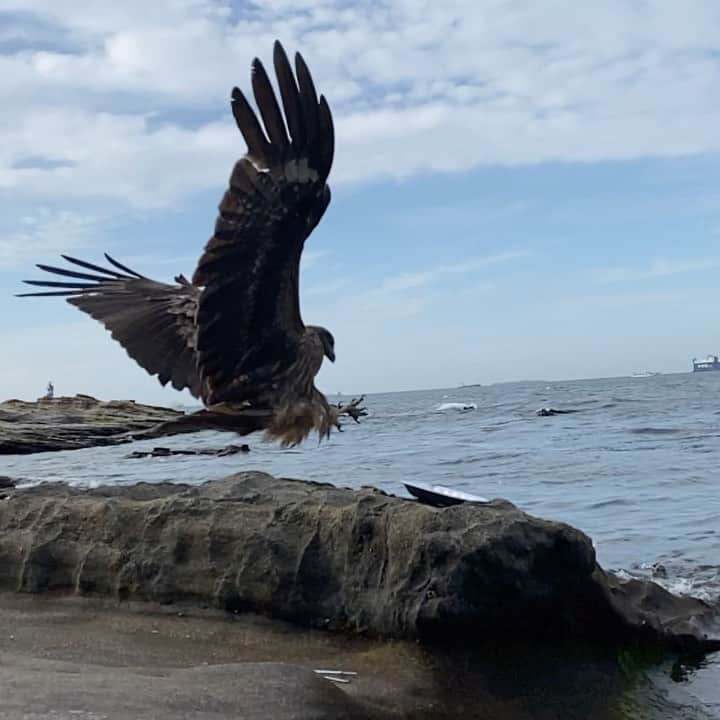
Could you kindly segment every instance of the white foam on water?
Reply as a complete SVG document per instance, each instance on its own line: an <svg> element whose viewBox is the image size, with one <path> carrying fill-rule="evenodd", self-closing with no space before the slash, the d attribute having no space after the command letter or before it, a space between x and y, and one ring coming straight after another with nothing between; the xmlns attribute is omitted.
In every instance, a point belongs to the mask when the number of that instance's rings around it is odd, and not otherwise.
<svg viewBox="0 0 720 720"><path fill-rule="evenodd" d="M673 594L693 597L702 600L711 604L716 604L720 599L720 588L716 585L708 585L704 579L700 580L686 577L665 578L653 577L652 580Z"/></svg>
<svg viewBox="0 0 720 720"><path fill-rule="evenodd" d="M461 411L476 410L478 406L474 403L469 403L449 402L440 404L436 409L438 412L451 411Z"/></svg>

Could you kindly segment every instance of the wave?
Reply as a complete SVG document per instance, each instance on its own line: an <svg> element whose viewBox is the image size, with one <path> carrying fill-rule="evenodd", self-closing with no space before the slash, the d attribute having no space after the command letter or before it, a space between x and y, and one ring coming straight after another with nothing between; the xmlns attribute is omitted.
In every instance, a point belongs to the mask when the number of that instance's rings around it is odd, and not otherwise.
<svg viewBox="0 0 720 720"><path fill-rule="evenodd" d="M628 498L610 498L612 499L603 500L588 504L588 510L595 510L615 506L630 506L635 504L635 502Z"/></svg>
<svg viewBox="0 0 720 720"><path fill-rule="evenodd" d="M452 411L463 411L476 410L478 406L474 403L447 402L439 405L435 410L439 412Z"/></svg>
<svg viewBox="0 0 720 720"><path fill-rule="evenodd" d="M490 452L484 455L464 457L438 461L437 466L458 466L477 463L511 460L528 455L525 451L514 452Z"/></svg>
<svg viewBox="0 0 720 720"><path fill-rule="evenodd" d="M660 577L653 577L654 582L663 587L670 592L679 595L694 597L704 601L716 607L720 601L720 591L717 587L709 586L706 579L700 579L689 577L679 577L667 579Z"/></svg>
<svg viewBox="0 0 720 720"><path fill-rule="evenodd" d="M640 427L638 428L632 428L628 430L629 433L634 434L643 435L647 434L652 435L667 435L687 433L687 429L679 428L655 427Z"/></svg>
<svg viewBox="0 0 720 720"><path fill-rule="evenodd" d="M646 580L650 579L673 594L697 598L715 607L720 609L720 567L713 565L702 565L679 567L673 567L662 562L647 562L638 565L629 570L615 571L622 580L636 578Z"/></svg>

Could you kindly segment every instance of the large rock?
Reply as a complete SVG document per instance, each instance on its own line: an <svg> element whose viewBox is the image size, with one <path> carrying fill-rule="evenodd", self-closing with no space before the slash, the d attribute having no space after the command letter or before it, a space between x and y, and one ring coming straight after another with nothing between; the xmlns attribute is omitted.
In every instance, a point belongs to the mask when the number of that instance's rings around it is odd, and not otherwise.
<svg viewBox="0 0 720 720"><path fill-rule="evenodd" d="M109 437L132 431L145 430L165 421L176 419L184 413L179 411L127 401L101 401L86 395L77 395L73 397L44 398L34 402L11 400L0 403L0 454L25 454L38 452L84 448L116 442Z"/></svg>
<svg viewBox="0 0 720 720"><path fill-rule="evenodd" d="M599 569L589 537L565 524L532 518L505 501L437 509L371 489L351 490L324 484L275 479L263 473L245 473L197 487L169 484L77 490L61 484L47 484L24 490L10 490L0 505L0 589L33 592L52 590L132 599L203 604L235 612L252 611L306 625L378 636L477 643L500 638L505 642L541 639L587 640L615 645L634 640L677 647L720 648L712 635L712 608L697 600L676 598L652 583L622 584Z"/></svg>

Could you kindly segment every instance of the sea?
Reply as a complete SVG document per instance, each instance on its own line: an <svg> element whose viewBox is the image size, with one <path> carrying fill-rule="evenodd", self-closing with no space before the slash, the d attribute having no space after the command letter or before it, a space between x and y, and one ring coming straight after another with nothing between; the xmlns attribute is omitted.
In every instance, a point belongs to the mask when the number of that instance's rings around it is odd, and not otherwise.
<svg viewBox="0 0 720 720"><path fill-rule="evenodd" d="M366 395L367 416L358 425L347 419L342 432L319 444L312 438L299 448L284 450L256 438L240 440L234 435L211 432L136 443L133 448L220 448L230 443L249 442L251 452L224 457L192 456L128 459L128 445L0 458L1 473L20 479L23 484L62 480L76 486L124 485L141 481L203 483L245 470L261 470L277 476L330 482L351 488L368 484L405 497L405 481L439 484L490 498L506 498L531 515L568 522L591 536L601 565L622 575L651 578L676 593L693 595L720 606L720 372L566 381L533 381ZM627 717L720 719L720 656L719 652L674 673L668 664L652 667L643 674L641 700L629 700ZM542 406L575 412L545 417L535 414Z"/></svg>

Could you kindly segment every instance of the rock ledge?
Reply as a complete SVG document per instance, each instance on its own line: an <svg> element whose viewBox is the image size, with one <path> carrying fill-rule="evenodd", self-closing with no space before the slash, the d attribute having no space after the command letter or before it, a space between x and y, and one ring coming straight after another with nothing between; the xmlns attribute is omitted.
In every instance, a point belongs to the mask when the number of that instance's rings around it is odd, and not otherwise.
<svg viewBox="0 0 720 720"><path fill-rule="evenodd" d="M86 395L77 395L73 397L44 398L34 402L11 400L0 403L0 454L25 454L49 451L78 449L111 443L110 436L147 429L161 422L177 419L183 412L129 401L101 401Z"/></svg>
<svg viewBox="0 0 720 720"><path fill-rule="evenodd" d="M77 490L58 483L10 491L0 503L0 590L31 592L51 591L217 607L234 612L251 611L304 625L372 636L469 643L501 642L586 642L617 646L635 642L675 649L710 650L720 648L715 613L702 601L675 597L652 582L621 582L598 567L589 537L565 524L535 519L505 501L437 509L371 489L349 490L323 484L273 478L263 473L243 473L199 486L168 484Z"/></svg>

